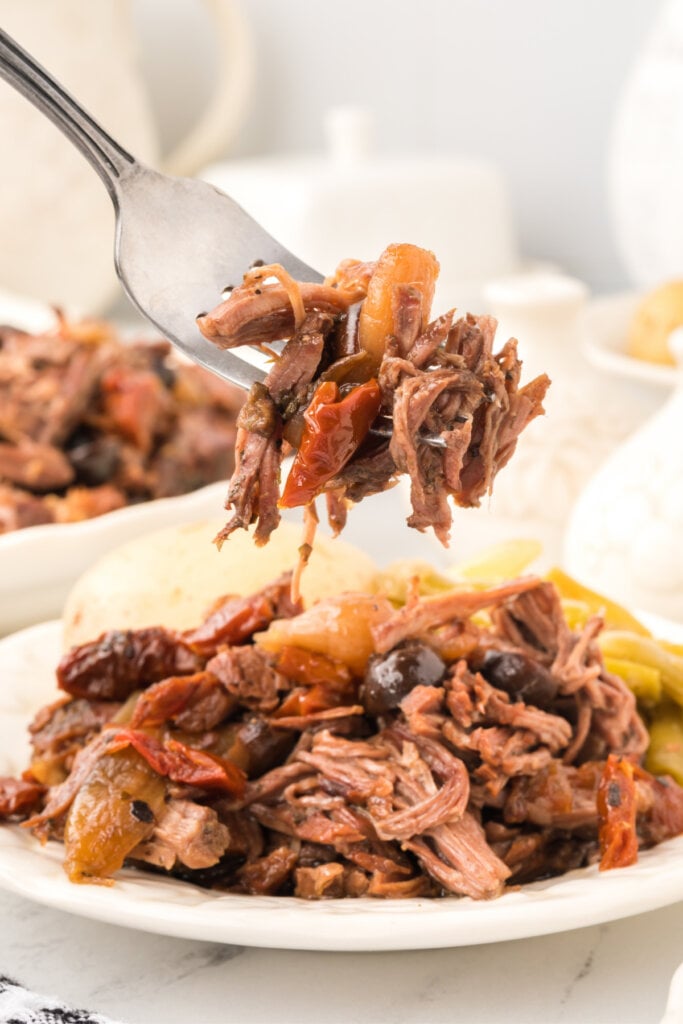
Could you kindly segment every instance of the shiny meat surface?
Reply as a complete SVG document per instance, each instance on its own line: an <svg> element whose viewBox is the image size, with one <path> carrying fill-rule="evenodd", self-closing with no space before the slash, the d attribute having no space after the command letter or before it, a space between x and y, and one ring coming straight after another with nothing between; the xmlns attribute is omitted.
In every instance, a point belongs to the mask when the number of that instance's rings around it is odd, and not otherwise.
<svg viewBox="0 0 683 1024"><path fill-rule="evenodd" d="M292 281L278 265L253 269L218 307L197 320L206 338L221 348L286 341L263 382L254 385L238 422L235 468L225 506L233 514L217 538L220 544L235 530L256 523L255 541L263 545L279 524L281 507L310 506L318 496L326 496L330 523L335 532L343 528L348 505L393 486L402 474L410 479L412 511L407 524L421 532L431 528L444 545L448 545L453 503L466 507L478 506L514 453L519 435L543 410L543 400L550 382L544 374L522 386L516 340L510 339L495 353L496 321L488 316L456 316L453 310L430 321L438 264L432 253L409 244L390 245L373 265L345 261L323 286ZM296 454L282 491L279 484L282 460L291 448ZM442 447L429 447L421 438L427 435L440 441Z"/></svg>
<svg viewBox="0 0 683 1024"><path fill-rule="evenodd" d="M436 597L412 596L397 610L382 595L342 594L301 611L288 597L289 578L281 578L252 596L219 600L198 628L181 635L159 628L107 634L64 655L58 675L69 695L42 710L31 725L32 761L21 779L0 779L0 818L27 821L38 837L65 841L67 875L77 882L108 880L125 862L214 888L254 895L294 895L306 899L439 897L451 894L491 900L511 885L550 876L599 860L604 871L632 863L640 850L683 832L683 790L671 778L654 778L641 765L648 737L629 690L604 667L596 639L601 621L592 619L576 633L568 627L554 586L530 577L484 590L455 590Z"/></svg>

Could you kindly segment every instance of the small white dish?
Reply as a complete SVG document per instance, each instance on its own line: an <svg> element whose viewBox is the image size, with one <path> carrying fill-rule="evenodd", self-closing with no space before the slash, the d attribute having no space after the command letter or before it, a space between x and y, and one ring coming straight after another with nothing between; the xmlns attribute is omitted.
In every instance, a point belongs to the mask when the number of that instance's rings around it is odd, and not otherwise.
<svg viewBox="0 0 683 1024"><path fill-rule="evenodd" d="M642 294L635 292L624 292L603 297L590 302L583 314L583 350L588 361L595 367L612 375L648 385L657 390L661 402L661 390L673 387L676 380L676 367L653 363L629 355L625 349L629 325L642 298Z"/></svg>
<svg viewBox="0 0 683 1024"><path fill-rule="evenodd" d="M19 825L0 827L0 886L34 901L85 917L149 932L201 940L271 948L349 951L399 950L464 946L549 934L614 920L669 905L683 899L683 835L642 854L635 866L601 874L595 866L509 892L497 900L478 902L463 898L389 900L353 899L310 902L290 897L241 896L204 890L176 880L129 870L121 872L113 888L70 884L62 868L63 848L54 842L43 847ZM60 653L61 623L49 622L30 628L0 642L0 774L21 772L29 760L26 724L38 708L55 697L54 670ZM656 631L680 639L683 629L649 617L647 621Z"/></svg>

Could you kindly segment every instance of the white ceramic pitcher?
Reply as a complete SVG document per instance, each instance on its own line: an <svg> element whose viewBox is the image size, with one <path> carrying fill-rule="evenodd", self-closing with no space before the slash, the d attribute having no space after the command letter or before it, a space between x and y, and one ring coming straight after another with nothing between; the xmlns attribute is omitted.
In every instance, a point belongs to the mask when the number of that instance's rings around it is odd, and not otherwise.
<svg viewBox="0 0 683 1024"><path fill-rule="evenodd" d="M213 95L188 135L171 154L161 161L159 136L141 68L146 55L138 52L135 11L130 0L58 0L0 0L0 25L46 66L123 145L145 162L170 173L188 175L226 151L240 123L250 82L251 54L245 23L233 0L202 0L209 22L202 48L192 47L168 71L169 78L186 77L189 87L213 45L219 54ZM55 127L6 84L0 82L0 288L89 313L97 312L116 291L112 257L113 220L110 201L90 167ZM170 9L155 1L151 16L159 20L159 36Z"/></svg>

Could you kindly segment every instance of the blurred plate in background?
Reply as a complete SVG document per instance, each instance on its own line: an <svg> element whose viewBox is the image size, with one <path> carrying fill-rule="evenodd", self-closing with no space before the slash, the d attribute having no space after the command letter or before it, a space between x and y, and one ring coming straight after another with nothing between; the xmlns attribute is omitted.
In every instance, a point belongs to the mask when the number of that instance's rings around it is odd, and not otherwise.
<svg viewBox="0 0 683 1024"><path fill-rule="evenodd" d="M629 355L626 350L628 329L643 295L637 292L625 292L603 297L592 301L585 310L583 324L583 349L587 359L596 368L612 375L636 381L649 387L653 401L658 406L663 399L662 390L673 387L676 379L676 367L649 362Z"/></svg>
<svg viewBox="0 0 683 1024"><path fill-rule="evenodd" d="M226 494L227 482L218 482L184 495L131 505L82 522L44 524L0 535L0 636L61 613L63 601L71 586L90 564L111 549L148 531L168 525L181 524L220 514ZM39 333L54 326L54 311L50 306L0 289L0 323ZM144 325L133 332L135 337L146 336L152 332Z"/></svg>

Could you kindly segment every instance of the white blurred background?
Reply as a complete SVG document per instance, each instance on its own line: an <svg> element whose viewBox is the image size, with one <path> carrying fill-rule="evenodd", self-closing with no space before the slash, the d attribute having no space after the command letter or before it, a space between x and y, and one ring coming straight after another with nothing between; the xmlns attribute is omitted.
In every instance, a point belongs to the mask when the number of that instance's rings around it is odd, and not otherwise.
<svg viewBox="0 0 683 1024"><path fill-rule="evenodd" d="M608 157L620 96L661 12L683 0L577 0L563 4L534 0L347 0L341 5L323 0L77 0L0 0L0 24L54 73L139 159L173 173L202 173L209 164L225 166L212 180L238 199L301 256L327 272L342 254L373 258L390 238L405 237L436 250L443 264L442 283L463 307L485 308L483 283L530 260L543 260L584 281L595 294L647 283L650 261L634 275L634 258L625 259L610 211L616 188L608 188ZM98 180L56 129L4 84L0 89L0 123L13 145L4 147L0 175L0 235L12 241L0 249L0 288L97 313L119 293L111 263L112 210ZM287 181L282 164L261 179L262 163L250 164L239 183L233 174L239 160L324 153L324 115L338 106L364 106L374 116L373 151L385 161L408 157L422 165L407 185L398 185L394 206L413 217L386 217L363 236L371 217L350 200L303 194L320 183L319 170L309 163ZM475 158L497 181L457 182L457 158ZM367 193L366 212L390 207L380 187L375 203ZM638 200L635 250L641 249L643 215ZM379 179L397 182L397 167L384 164ZM419 227L440 220L440 230L420 232ZM290 222L278 215L290 207Z"/></svg>
<svg viewBox="0 0 683 1024"><path fill-rule="evenodd" d="M323 147L323 114L331 105L355 103L371 105L376 114L378 149L393 154L469 154L493 159L507 177L521 250L527 256L552 260L602 292L626 285L626 273L618 257L609 218L606 179L607 146L618 93L660 9L662 0L576 0L565 4L534 0L347 0L340 5L323 0L238 0L251 31L256 73L244 122L229 153L235 157ZM140 59L167 151L182 137L210 93L218 59L216 49L207 44L208 17L197 0L133 0L140 37Z"/></svg>

